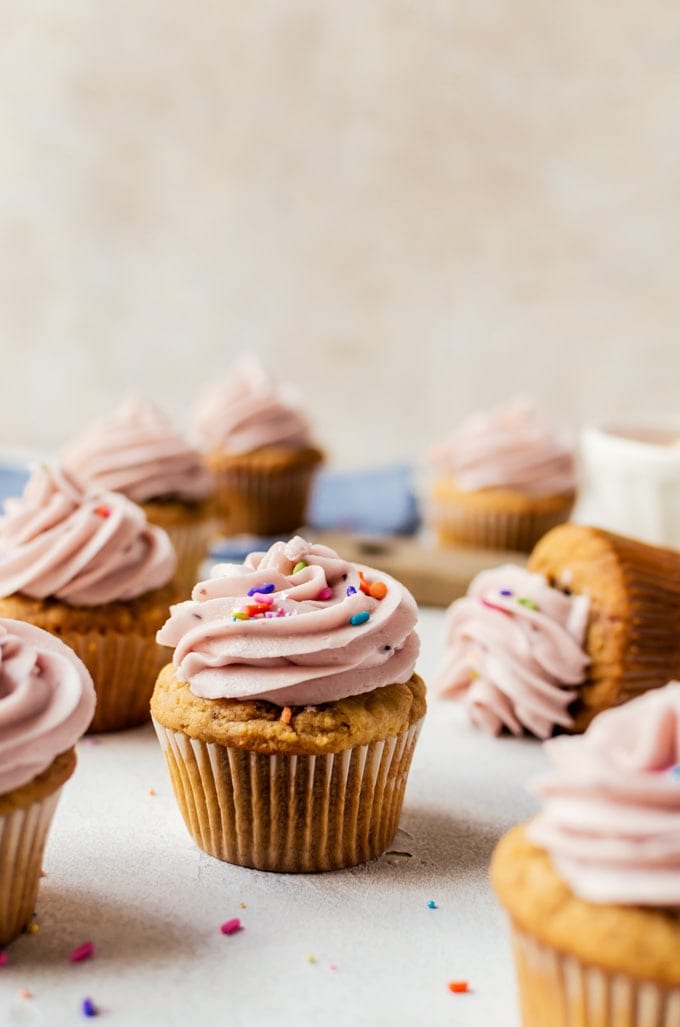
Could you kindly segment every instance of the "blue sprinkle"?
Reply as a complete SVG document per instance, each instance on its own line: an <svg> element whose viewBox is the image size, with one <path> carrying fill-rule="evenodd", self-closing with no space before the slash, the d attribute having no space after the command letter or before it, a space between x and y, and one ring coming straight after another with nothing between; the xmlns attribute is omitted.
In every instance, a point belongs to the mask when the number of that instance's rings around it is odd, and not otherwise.
<svg viewBox="0 0 680 1027"><path fill-rule="evenodd" d="M370 614L366 611L362 611L351 616L349 621L351 625L356 626L361 625L365 623L369 620Z"/></svg>
<svg viewBox="0 0 680 1027"><path fill-rule="evenodd" d="M81 1009L83 1016L90 1018L98 1015L98 1011L91 998L87 997L82 1000Z"/></svg>
<svg viewBox="0 0 680 1027"><path fill-rule="evenodd" d="M434 900L429 900L427 904L428 908L431 909L435 909L438 907L437 906Z"/></svg>
<svg viewBox="0 0 680 1027"><path fill-rule="evenodd" d="M499 594L502 596L512 596L513 594L512 590L506 589L502 589L504 590L500 590Z"/></svg>
<svg viewBox="0 0 680 1027"><path fill-rule="evenodd" d="M351 586L350 585L347 589L347 596L355 595L357 591L355 587Z"/></svg>
<svg viewBox="0 0 680 1027"><path fill-rule="evenodd" d="M275 590L275 583L270 583L260 586L256 586L247 591L247 597L251 597L258 593L263 594L272 594Z"/></svg>

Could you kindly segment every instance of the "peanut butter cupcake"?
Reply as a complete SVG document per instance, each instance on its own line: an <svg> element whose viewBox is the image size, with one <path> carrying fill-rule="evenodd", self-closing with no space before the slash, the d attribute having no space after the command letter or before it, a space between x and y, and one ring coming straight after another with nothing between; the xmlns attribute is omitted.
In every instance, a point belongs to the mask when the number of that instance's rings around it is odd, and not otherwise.
<svg viewBox="0 0 680 1027"><path fill-rule="evenodd" d="M161 672L152 698L152 714L185 824L199 846L212 855L232 863L282 872L311 872L343 868L381 855L396 832L410 763L425 708L425 686L413 671L419 644L414 630L417 614L414 598L394 579L345 562L334 551L298 538L276 543L265 553L250 554L243 566L223 565L194 589L192 600L172 607L170 619L157 635L160 642L175 647L173 662Z"/></svg>

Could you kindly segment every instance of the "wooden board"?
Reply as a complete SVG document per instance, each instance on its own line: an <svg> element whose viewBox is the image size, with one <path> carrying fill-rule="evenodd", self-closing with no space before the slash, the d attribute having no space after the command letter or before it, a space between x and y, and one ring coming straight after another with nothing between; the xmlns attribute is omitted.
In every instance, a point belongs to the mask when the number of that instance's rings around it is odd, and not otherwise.
<svg viewBox="0 0 680 1027"><path fill-rule="evenodd" d="M414 538L364 536L335 532L314 533L310 532L314 541L328 545L350 561L364 564L386 572L402 582L420 604L444 607L465 593L471 579L480 571L506 563L526 565L527 555L522 553L466 547L439 548L432 544Z"/></svg>

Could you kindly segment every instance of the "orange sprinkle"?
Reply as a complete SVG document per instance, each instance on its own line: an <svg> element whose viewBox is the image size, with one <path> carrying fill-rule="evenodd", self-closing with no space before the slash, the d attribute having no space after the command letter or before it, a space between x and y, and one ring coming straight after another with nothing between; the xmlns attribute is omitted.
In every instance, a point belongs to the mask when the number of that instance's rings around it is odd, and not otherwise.
<svg viewBox="0 0 680 1027"><path fill-rule="evenodd" d="M290 724L292 717L292 711L290 707L287 706L283 708L280 718L281 722L286 725Z"/></svg>
<svg viewBox="0 0 680 1027"><path fill-rule="evenodd" d="M453 981L449 982L448 987L449 991L453 993L466 993L470 990L469 987L468 982L463 980L464 981Z"/></svg>
<svg viewBox="0 0 680 1027"><path fill-rule="evenodd" d="M371 582L369 591L371 596L376 599L381 600L386 596L388 590L386 584L381 581L376 581L372 583Z"/></svg>
<svg viewBox="0 0 680 1027"><path fill-rule="evenodd" d="M19 993L20 998L24 999L28 999L32 998L32 992L24 987Z"/></svg>
<svg viewBox="0 0 680 1027"><path fill-rule="evenodd" d="M152 797L157 795L156 790L152 787L151 786L148 790L147 794Z"/></svg>

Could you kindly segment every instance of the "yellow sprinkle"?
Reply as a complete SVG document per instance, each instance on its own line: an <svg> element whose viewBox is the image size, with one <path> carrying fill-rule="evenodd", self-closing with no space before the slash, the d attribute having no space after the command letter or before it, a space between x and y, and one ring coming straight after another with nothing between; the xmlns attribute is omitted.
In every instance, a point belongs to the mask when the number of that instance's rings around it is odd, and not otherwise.
<svg viewBox="0 0 680 1027"><path fill-rule="evenodd" d="M37 934L40 928L37 922L31 922L27 928L27 932L31 934Z"/></svg>
<svg viewBox="0 0 680 1027"><path fill-rule="evenodd" d="M247 908L245 903L240 901L239 906L242 910L243 909Z"/></svg>
<svg viewBox="0 0 680 1027"><path fill-rule="evenodd" d="M307 962L310 964L314 964L318 961L317 960L315 956L311 954L307 956Z"/></svg>

